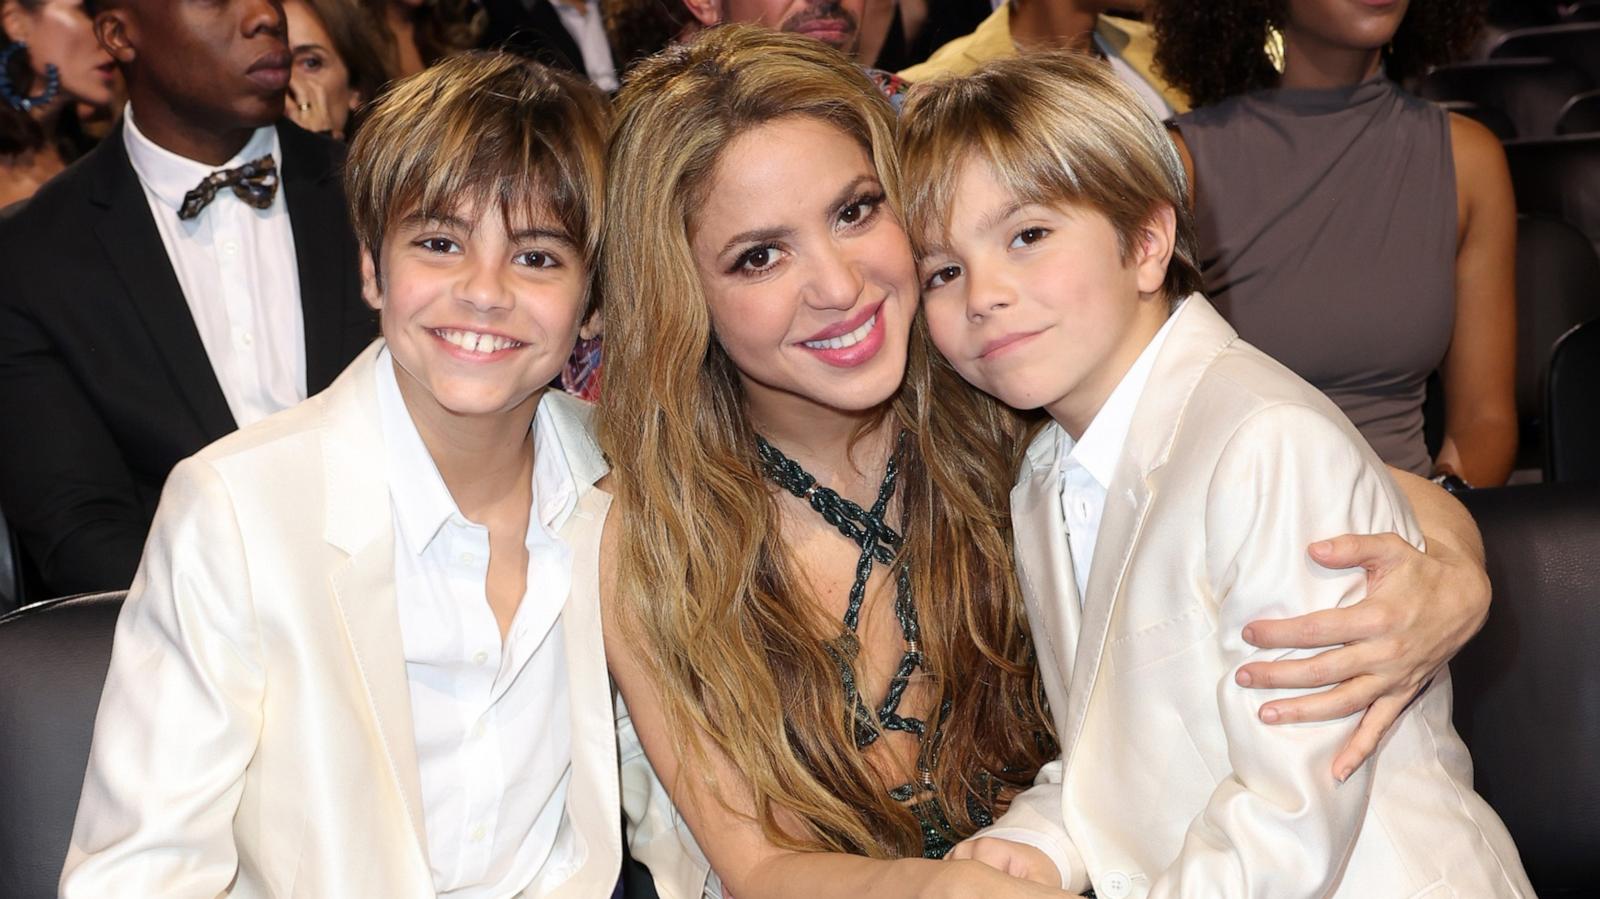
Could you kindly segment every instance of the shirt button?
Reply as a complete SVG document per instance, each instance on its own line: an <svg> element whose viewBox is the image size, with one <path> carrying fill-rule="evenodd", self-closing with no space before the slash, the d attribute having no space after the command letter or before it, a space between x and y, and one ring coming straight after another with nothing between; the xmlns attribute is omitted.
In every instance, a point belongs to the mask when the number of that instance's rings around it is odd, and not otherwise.
<svg viewBox="0 0 1600 899"><path fill-rule="evenodd" d="M1132 888L1131 878L1125 873L1120 871L1110 871L1100 882L1096 884L1097 892L1103 893L1107 899L1124 899L1131 894Z"/></svg>
<svg viewBox="0 0 1600 899"><path fill-rule="evenodd" d="M464 565L471 565L474 561L474 557L471 553L463 552L458 557L459 562Z"/></svg>
<svg viewBox="0 0 1600 899"><path fill-rule="evenodd" d="M224 254L231 257L237 254L239 250L239 244L233 241L229 241L224 243L222 247Z"/></svg>
<svg viewBox="0 0 1600 899"><path fill-rule="evenodd" d="M480 824L473 827L469 835L472 843L481 843L485 838L486 834L486 830L484 826Z"/></svg>
<svg viewBox="0 0 1600 899"><path fill-rule="evenodd" d="M489 657L487 652L483 651L478 651L473 657L474 664L481 666L485 664Z"/></svg>
<svg viewBox="0 0 1600 899"><path fill-rule="evenodd" d="M484 736L486 728L482 722L478 722L474 726L471 732L471 737L474 739L480 739Z"/></svg>
<svg viewBox="0 0 1600 899"><path fill-rule="evenodd" d="M242 345L246 347L249 347L253 345L253 335L249 332L245 332L240 335L239 340Z"/></svg>

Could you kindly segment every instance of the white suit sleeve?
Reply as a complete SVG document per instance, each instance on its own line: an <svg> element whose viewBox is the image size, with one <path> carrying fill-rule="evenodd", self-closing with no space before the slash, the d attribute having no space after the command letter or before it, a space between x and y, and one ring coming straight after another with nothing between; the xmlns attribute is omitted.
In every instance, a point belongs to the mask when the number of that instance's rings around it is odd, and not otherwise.
<svg viewBox="0 0 1600 899"><path fill-rule="evenodd" d="M1244 689L1235 683L1236 670L1245 663L1314 655L1314 650L1260 650L1242 641L1242 627L1257 618L1282 618L1357 602L1366 594L1365 571L1321 568L1306 555L1309 543L1346 533L1397 532L1416 545L1421 537L1401 496L1385 473L1320 411L1282 404L1253 415L1229 440L1210 486L1205 519L1208 576L1220 606L1217 635L1226 665L1215 692L1231 767L1188 828L1178 857L1152 881L1149 896L1169 899L1226 896L1236 899L1293 899L1325 896L1337 879L1354 844L1368 804L1373 763L1364 764L1342 785L1331 774L1332 759L1352 734L1361 716L1308 724L1266 725L1257 716L1264 703L1313 691Z"/></svg>
<svg viewBox="0 0 1600 899"><path fill-rule="evenodd" d="M1077 849L1066 830L1062 813L1062 794L1063 761L1059 758L1041 767L1033 786L1014 797L1008 809L993 825L978 832L974 837L998 838L1028 845L1044 853L1054 862L1060 875L1062 888L1073 893L1082 893L1090 887L1085 866Z"/></svg>
<svg viewBox="0 0 1600 899"><path fill-rule="evenodd" d="M264 678L245 551L232 503L221 477L203 461L190 458L175 468L167 481L136 579L117 623L111 661L99 709L87 771L60 889L62 897L215 897L228 891L239 864L231 826L241 796L244 773L259 740Z"/></svg>

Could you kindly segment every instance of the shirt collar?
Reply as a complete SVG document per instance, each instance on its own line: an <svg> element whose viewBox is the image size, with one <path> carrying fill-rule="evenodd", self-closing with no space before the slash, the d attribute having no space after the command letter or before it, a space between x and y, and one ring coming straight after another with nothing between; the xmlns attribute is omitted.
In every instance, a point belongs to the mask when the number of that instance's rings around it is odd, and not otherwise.
<svg viewBox="0 0 1600 899"><path fill-rule="evenodd" d="M392 356L385 346L376 359L378 403L385 447L389 489L402 542L413 555L422 556L446 523L454 519L466 522L443 480L406 407L398 385ZM532 477L533 516L527 537L528 543L553 539L577 505L577 485L557 435L546 403L541 402L533 423L535 462Z"/></svg>
<svg viewBox="0 0 1600 899"><path fill-rule="evenodd" d="M137 126L132 106L129 102L124 109L123 139L130 162L141 183L156 196L160 202L176 211L182 206L186 194L213 172L234 168L270 154L279 164L281 178L281 154L276 126L268 125L257 129L244 146L235 156L220 166L211 166L179 155L156 144L143 134ZM281 189L273 202L281 202Z"/></svg>
<svg viewBox="0 0 1600 899"><path fill-rule="evenodd" d="M1175 306L1165 322L1121 379L1079 440L1074 441L1064 428L1059 430L1057 468L1063 473L1075 465L1085 470L1102 489L1108 489L1127 438L1138 402L1147 384L1159 352L1180 312L1186 298Z"/></svg>

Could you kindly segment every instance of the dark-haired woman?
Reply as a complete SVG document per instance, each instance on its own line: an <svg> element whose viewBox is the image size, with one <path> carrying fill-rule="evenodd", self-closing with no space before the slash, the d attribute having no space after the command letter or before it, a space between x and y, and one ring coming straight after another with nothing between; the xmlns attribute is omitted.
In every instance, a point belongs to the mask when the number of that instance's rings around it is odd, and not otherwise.
<svg viewBox="0 0 1600 899"><path fill-rule="evenodd" d="M112 102L116 75L112 61L95 39L92 21L81 0L0 0L0 208L25 199L86 149L80 141L72 108L77 102L104 108Z"/></svg>
<svg viewBox="0 0 1600 899"><path fill-rule="evenodd" d="M342 141L352 136L354 115L361 105L377 97L384 85L394 77L395 48L390 35L357 0L283 0L289 43L293 54L293 70L286 102L286 115L307 130L327 133Z"/></svg>
<svg viewBox="0 0 1600 899"><path fill-rule="evenodd" d="M1191 96L1195 109L1175 121L1193 183L1207 291L1240 334L1322 389L1341 407L1388 464L1454 486L1503 484L1512 469L1516 443L1514 395L1514 205L1504 153L1488 129L1405 92L1401 80L1461 54L1482 22L1480 0L1214 0L1158 0L1154 12L1160 70ZM1444 443L1434 458L1424 444L1422 407L1427 377L1439 370L1446 397ZM1281 73L1269 56L1268 45L1282 46Z"/></svg>

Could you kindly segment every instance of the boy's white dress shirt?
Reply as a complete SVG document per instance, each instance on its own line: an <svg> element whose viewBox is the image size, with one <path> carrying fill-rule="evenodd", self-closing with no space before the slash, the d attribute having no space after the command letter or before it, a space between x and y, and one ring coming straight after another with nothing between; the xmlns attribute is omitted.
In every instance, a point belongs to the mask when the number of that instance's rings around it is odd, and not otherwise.
<svg viewBox="0 0 1600 899"><path fill-rule="evenodd" d="M1118 383L1079 440L1075 442L1063 429L1058 447L1061 508L1070 547L1080 603L1087 592L1087 582L1109 487L1124 446L1138 400L1143 393L1158 354L1184 301L1180 301L1159 330Z"/></svg>
<svg viewBox="0 0 1600 899"><path fill-rule="evenodd" d="M526 591L503 645L486 593L490 546L488 529L465 518L453 499L404 404L392 355L386 349L377 359L377 386L396 530L395 585L414 726L430 865L440 896L489 899L522 891L547 866L558 879L571 859L555 847L571 766L567 663L560 618L572 582L572 551L556 534L577 503L573 478L542 403L533 423L535 458L526 546L528 554Z"/></svg>

